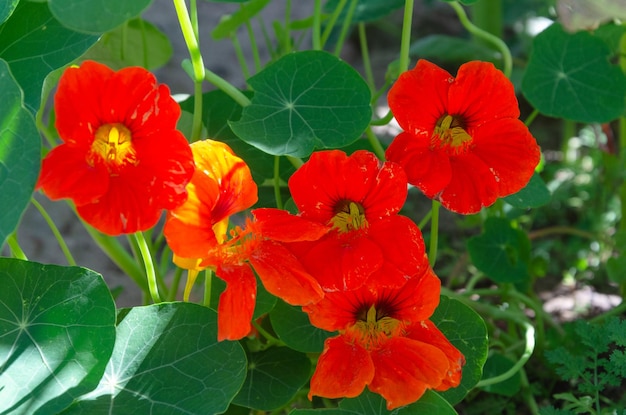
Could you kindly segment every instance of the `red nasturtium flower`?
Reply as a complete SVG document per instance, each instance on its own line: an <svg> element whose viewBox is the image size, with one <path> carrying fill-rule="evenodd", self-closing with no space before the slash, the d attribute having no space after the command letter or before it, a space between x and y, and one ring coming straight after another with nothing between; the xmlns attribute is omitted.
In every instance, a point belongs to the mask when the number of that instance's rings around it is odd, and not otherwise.
<svg viewBox="0 0 626 415"><path fill-rule="evenodd" d="M291 195L300 212L300 217L328 227L332 230L319 240L291 245L291 249L305 266L317 279L325 291L349 290L358 288L370 279L376 279L391 287L405 284L408 275L412 275L421 264L424 254L424 246L420 229L409 219L397 214L404 204L407 194L407 180L401 166L389 162L381 163L373 153L361 150L349 156L338 150L314 152L309 160L294 173L289 181Z"/></svg>
<svg viewBox="0 0 626 415"><path fill-rule="evenodd" d="M425 60L419 60L415 68L402 74L389 92L388 101L391 111L404 131L397 136L386 151L387 159L401 164L407 173L408 181L419 188L428 198L436 198L449 210L463 214L477 213L483 206L490 206L498 198L512 194L522 189L529 181L540 158L540 149L525 125L518 118L520 114L513 84L490 63L474 61L461 65L455 79L448 72Z"/></svg>
<svg viewBox="0 0 626 415"><path fill-rule="evenodd" d="M175 127L181 110L172 98L166 85L158 84L154 75L140 67L129 67L116 72L101 64L87 60L78 67L68 68L61 77L55 99L56 127L63 143L50 151L44 159L37 187L53 200L64 198L72 199L80 216L88 223L102 232L111 235L146 230L155 225L164 209L172 209L183 203L187 196L185 188L193 173L194 168L192 154L186 139Z"/></svg>
<svg viewBox="0 0 626 415"><path fill-rule="evenodd" d="M426 389L445 390L459 385L464 357L445 337L429 319L439 302L440 282L426 263L420 274L415 275L402 286L397 288L388 288L376 283L363 286L357 290L330 292L318 303L303 307L314 326L330 331L339 331L338 336L327 339L311 381L309 397L320 396L330 398L357 397L366 386L386 399L388 410L415 402L422 396Z"/></svg>
<svg viewBox="0 0 626 415"><path fill-rule="evenodd" d="M189 197L183 205L169 212L164 230L165 237L174 254L174 262L181 267L190 270L190 278L194 279L198 270L209 268L228 284L220 298L218 309L218 340L236 340L246 336L251 330L251 321L256 301L256 280L252 267L256 271L268 291L294 305L302 305L321 300L323 292L313 277L308 274L294 256L280 243L318 238L328 230L314 223L294 218L286 212L270 209L260 209L253 212L255 220L246 220L245 227L236 227L227 233L229 217L250 207L257 201L257 187L245 162L234 154L227 145L216 141L207 140L191 144L197 169L187 188ZM287 222L284 216L290 216Z"/></svg>

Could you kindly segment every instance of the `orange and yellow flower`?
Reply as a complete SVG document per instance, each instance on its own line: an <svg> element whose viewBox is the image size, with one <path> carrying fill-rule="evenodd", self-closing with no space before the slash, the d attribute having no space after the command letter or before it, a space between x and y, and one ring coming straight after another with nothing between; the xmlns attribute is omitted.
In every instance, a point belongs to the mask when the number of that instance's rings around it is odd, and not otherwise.
<svg viewBox="0 0 626 415"><path fill-rule="evenodd" d="M366 386L372 391L385 397L389 410L417 401L427 389L444 390L459 385L464 357L445 337L429 319L439 302L440 281L425 263L421 273L413 276L402 287L390 288L376 284L363 286L357 290L330 292L318 303L303 307L313 325L322 329L339 332L338 336L327 339L311 381L309 397L318 396L330 398L353 397L359 396Z"/></svg>
<svg viewBox="0 0 626 415"><path fill-rule="evenodd" d="M518 192L528 183L540 158L540 149L525 125L518 118L520 114L513 84L490 63L474 61L461 65L455 79L448 72L425 60L419 60L415 68L402 74L389 92L388 101L391 111L404 131L397 136L386 151L387 159L401 164L407 173L408 181L420 189L427 197L437 199L449 210L463 214L471 214L494 203L497 199Z"/></svg>
<svg viewBox="0 0 626 415"><path fill-rule="evenodd" d="M51 150L44 159L37 187L53 200L65 198L72 199L81 218L101 232L112 235L146 230L155 225L164 209L172 209L182 204L187 196L185 188L193 173L194 168L192 154L186 139L175 127L181 110L171 96L167 86L158 84L154 75L141 67L126 68L116 72L101 64L88 60L78 67L68 68L61 77L55 99L56 128L63 143Z"/></svg>

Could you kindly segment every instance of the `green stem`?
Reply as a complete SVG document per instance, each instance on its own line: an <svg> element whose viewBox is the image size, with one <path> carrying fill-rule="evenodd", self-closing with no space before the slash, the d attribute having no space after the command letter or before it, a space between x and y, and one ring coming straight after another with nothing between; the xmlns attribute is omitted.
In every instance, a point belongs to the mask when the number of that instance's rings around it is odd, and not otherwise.
<svg viewBox="0 0 626 415"><path fill-rule="evenodd" d="M394 116L392 112L388 111L386 115L381 118L376 120L372 120L369 125L376 126L381 126L386 125L392 120Z"/></svg>
<svg viewBox="0 0 626 415"><path fill-rule="evenodd" d="M222 78L218 75L207 69L205 73L205 79L211 83L231 97L236 102L243 107L249 106L251 102L249 98L246 96L238 89L227 81Z"/></svg>
<svg viewBox="0 0 626 415"><path fill-rule="evenodd" d="M530 115L528 116L524 122L524 124L528 127L535 119L539 114L539 110L535 109L534 109Z"/></svg>
<svg viewBox="0 0 626 415"><path fill-rule="evenodd" d="M7 238L7 243L10 249L12 256L15 258L23 260L28 260L28 259L21 247L18 241L16 232L12 232Z"/></svg>
<svg viewBox="0 0 626 415"><path fill-rule="evenodd" d="M244 77L246 79L250 78L250 74L246 59L236 33L233 32L230 37L232 43L234 48L234 50Z"/></svg>
<svg viewBox="0 0 626 415"><path fill-rule="evenodd" d="M278 347L283 346L285 346L285 343L279 339L274 336L266 330L259 324L255 321L252 321L252 324L256 329L267 341L267 343Z"/></svg>
<svg viewBox="0 0 626 415"><path fill-rule="evenodd" d="M213 275L213 271L209 269L205 269L205 281L204 292L203 305L207 307L210 307L211 301L212 279Z"/></svg>
<svg viewBox="0 0 626 415"><path fill-rule="evenodd" d="M287 53L291 52L291 0L286 0L285 13L285 26L284 37L282 42L284 47L283 54L287 54Z"/></svg>
<svg viewBox="0 0 626 415"><path fill-rule="evenodd" d="M145 268L149 291L153 302L156 304L162 302L159 294L157 278L150 250L146 240L142 232L137 232L132 235L136 242Z"/></svg>
<svg viewBox="0 0 626 415"><path fill-rule="evenodd" d="M418 227L420 230L424 228L429 221L432 216L432 209L427 212L427 213L418 224Z"/></svg>
<svg viewBox="0 0 626 415"><path fill-rule="evenodd" d="M53 234L69 265L72 266L76 266L76 262L73 257L65 241L54 222L43 206L32 196L31 202L39 212L46 222Z"/></svg>
<svg viewBox="0 0 626 415"><path fill-rule="evenodd" d="M438 247L439 215L439 210L441 205L438 201L433 199L432 204L431 229L430 238L429 255L429 262L432 269L436 262L437 251Z"/></svg>
<svg viewBox="0 0 626 415"><path fill-rule="evenodd" d="M473 4L471 8L472 16L472 20L475 25L485 31L499 38L502 38L503 29L502 12L502 0L480 0ZM484 40L479 38L479 41Z"/></svg>
<svg viewBox="0 0 626 415"><path fill-rule="evenodd" d="M411 40L412 20L414 4L414 0L406 0L405 2L403 23L402 27L401 44L400 50L399 73L403 73L409 69L409 63L410 59L409 54Z"/></svg>
<svg viewBox="0 0 626 415"><path fill-rule="evenodd" d="M273 180L274 184L274 194L277 208L283 210L283 203L281 194L280 177L280 156L274 156L274 176Z"/></svg>
<svg viewBox="0 0 626 415"><path fill-rule="evenodd" d="M322 50L321 33L321 0L315 0L314 7L313 21L312 34L312 46L313 50Z"/></svg>
<svg viewBox="0 0 626 415"><path fill-rule="evenodd" d="M362 56L365 74L366 79L369 86L372 94L375 92L375 82L370 58L369 54L367 38L365 25L362 21L358 25L358 32L360 45L361 55Z"/></svg>
<svg viewBox="0 0 626 415"><path fill-rule="evenodd" d="M385 151L377 136L375 135L370 126L369 125L365 132L367 138L374 152L379 159L383 161L385 160Z"/></svg>
<svg viewBox="0 0 626 415"><path fill-rule="evenodd" d="M471 22L462 6L456 2L451 2L450 5L455 11L461 23L468 32L477 37L487 42L496 47L502 56L503 64L503 72L506 77L510 78L512 71L512 58L511 53L506 43L499 38L483 30Z"/></svg>
<svg viewBox="0 0 626 415"><path fill-rule="evenodd" d="M345 6L348 0L340 0L335 10L329 19L327 23L324 31L321 38L321 47L324 47L336 23L341 12Z"/></svg>
<svg viewBox="0 0 626 415"><path fill-rule="evenodd" d="M251 49L255 66L255 71L257 72L261 70L262 68L259 50L258 51L258 46L254 32L251 24L249 20L246 20L246 27L248 34L249 38L249 42ZM248 77L246 75L246 80Z"/></svg>
<svg viewBox="0 0 626 415"><path fill-rule="evenodd" d="M179 288L179 286L182 275L183 270L180 268L176 268L168 294L167 299L167 301L175 301Z"/></svg>
<svg viewBox="0 0 626 415"><path fill-rule="evenodd" d="M301 159L296 157L290 156L286 156L289 162L297 169L301 167L304 163Z"/></svg>
<svg viewBox="0 0 626 415"><path fill-rule="evenodd" d="M335 48L334 52L335 56L339 57L349 30L352 23L352 19L357 5L357 0L351 0L350 5L342 26Z"/></svg>

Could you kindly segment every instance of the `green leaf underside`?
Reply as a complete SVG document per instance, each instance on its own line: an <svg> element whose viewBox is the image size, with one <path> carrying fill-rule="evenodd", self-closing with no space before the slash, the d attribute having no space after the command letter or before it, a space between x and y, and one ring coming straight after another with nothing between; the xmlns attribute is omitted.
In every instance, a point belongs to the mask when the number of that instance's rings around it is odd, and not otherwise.
<svg viewBox="0 0 626 415"><path fill-rule="evenodd" d="M336 333L325 331L311 325L307 314L303 312L297 307L291 306L282 301L278 301L275 307L270 313L270 319L274 330L281 340L292 349L303 352L309 353L317 353L322 352L325 340L336 335Z"/></svg>
<svg viewBox="0 0 626 415"><path fill-rule="evenodd" d="M98 37L72 31L61 25L50 13L47 3L35 3L28 1L21 1L9 20L0 27L0 58L7 61L15 78L24 92L24 99L25 105L33 114L39 109L43 84L46 77L50 72L71 62L82 54L97 41Z"/></svg>
<svg viewBox="0 0 626 415"><path fill-rule="evenodd" d="M438 393L452 405L461 401L482 377L482 369L487 358L488 346L488 335L486 326L482 318L472 309L459 301L445 296L441 296L440 303L431 319L449 340L465 357L466 363L463 368L461 384L457 387Z"/></svg>
<svg viewBox="0 0 626 415"><path fill-rule="evenodd" d="M21 90L12 76L8 64L0 58L0 195L6 195L0 199L0 246L2 246L7 237L14 231L32 195L39 172L41 143L35 123L30 113L23 107Z"/></svg>
<svg viewBox="0 0 626 415"><path fill-rule="evenodd" d="M151 4L152 0L83 0L79 1L73 0L49 0L49 6L52 13L63 25L71 29L82 32L96 34L104 33L117 27L126 21L138 16Z"/></svg>
<svg viewBox="0 0 626 415"><path fill-rule="evenodd" d="M244 381L246 366L245 353L238 342L217 342L217 316L215 312L198 304L175 302L130 309L118 325L115 347L101 382L93 392L81 397L64 415L88 413L92 415L117 413L126 414L160 413L165 414L214 414L224 412Z"/></svg>
<svg viewBox="0 0 626 415"><path fill-rule="evenodd" d="M603 40L587 32L566 33L560 24L554 24L534 38L532 52L522 82L522 90L529 102L542 113L550 116L564 118L579 122L596 123L608 122L620 116L624 111L626 88L626 77L619 67L610 63L611 51Z"/></svg>
<svg viewBox="0 0 626 415"><path fill-rule="evenodd" d="M371 117L370 92L366 83L354 69L339 59L325 52L319 51L306 51L286 55L248 80L254 91L251 105L244 108L240 121L230 123L232 130L239 138L269 154L302 157L310 156L314 149L339 148L348 145L359 138L367 126Z"/></svg>
<svg viewBox="0 0 626 415"><path fill-rule="evenodd" d="M76 396L90 391L98 384L112 351L115 338L115 306L109 290L100 275L84 268L47 265L0 257L0 369L0 413L23 414L56 414L72 402Z"/></svg>
<svg viewBox="0 0 626 415"><path fill-rule="evenodd" d="M19 0L5 0L2 5L1 3L0 6L0 24L1 24L9 18L17 6L19 2Z"/></svg>

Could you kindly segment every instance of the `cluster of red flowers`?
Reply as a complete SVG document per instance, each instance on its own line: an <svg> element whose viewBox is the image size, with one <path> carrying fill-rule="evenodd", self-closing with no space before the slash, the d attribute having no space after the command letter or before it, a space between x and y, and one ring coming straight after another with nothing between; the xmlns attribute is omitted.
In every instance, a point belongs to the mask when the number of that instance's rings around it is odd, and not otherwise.
<svg viewBox="0 0 626 415"><path fill-rule="evenodd" d="M340 150L318 151L291 176L288 184L298 214L270 208L255 209L243 225L229 229L229 218L257 203L257 189L247 164L225 144L207 139L190 145L174 127L180 111L164 85L159 85L148 72L135 67L115 72L91 61L63 73L56 98L57 128L64 143L52 150L44 160L39 185L51 198L71 198L83 219L105 233L114 235L147 229L154 225L163 209L168 210L164 233L177 265L190 271L190 280L202 269L210 269L228 284L218 304L218 340L238 340L249 334L256 300L256 275L269 292L290 304L301 306L313 326L339 334L327 340L311 381L309 397L356 397L367 387L385 398L390 409L417 401L427 389L443 390L459 385L464 358L429 319L439 303L440 283L427 261L420 229L409 219L398 214L405 203L409 183L420 188L427 197L439 199L446 208L463 214L474 213L527 184L540 157L538 145L520 120L512 84L492 65L475 61L462 66L456 79L431 63L421 60L414 69L403 74L388 94L390 107L404 131L389 146L385 163L368 151L357 151L349 156Z"/></svg>

